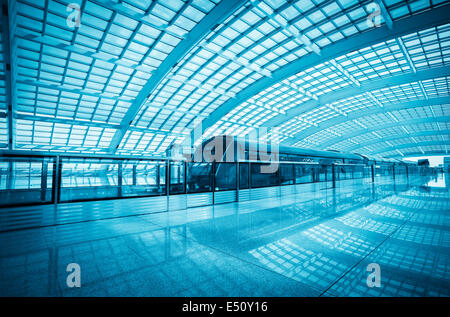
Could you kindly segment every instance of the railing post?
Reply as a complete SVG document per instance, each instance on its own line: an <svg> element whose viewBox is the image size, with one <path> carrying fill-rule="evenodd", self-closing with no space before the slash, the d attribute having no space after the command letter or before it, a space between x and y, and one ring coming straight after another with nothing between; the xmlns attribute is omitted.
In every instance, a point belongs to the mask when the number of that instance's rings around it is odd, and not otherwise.
<svg viewBox="0 0 450 317"><path fill-rule="evenodd" d="M165 161L166 169L165 173L166 177L166 199L167 213L170 209L170 201L169 197L170 193L170 184L171 180L170 167L170 160L168 159Z"/></svg>
<svg viewBox="0 0 450 317"><path fill-rule="evenodd" d="M293 163L292 166L293 164L293 185L297 184L296 183L296 170L297 164ZM294 186L295 191L296 193L296 189Z"/></svg>
<svg viewBox="0 0 450 317"><path fill-rule="evenodd" d="M41 182L41 202L45 202L46 198L47 183L48 167L48 162L44 159L42 163Z"/></svg>
<svg viewBox="0 0 450 317"><path fill-rule="evenodd" d="M60 157L58 154L55 159L53 178L52 185L53 183L52 194L52 199L54 204L58 204L60 202L61 186L61 178L62 166Z"/></svg>
<svg viewBox="0 0 450 317"><path fill-rule="evenodd" d="M239 162L235 162L236 166L236 202L239 202L239 198L240 180L240 166Z"/></svg>
<svg viewBox="0 0 450 317"><path fill-rule="evenodd" d="M133 164L132 173L132 185L135 186L137 185L137 168L136 163Z"/></svg>
<svg viewBox="0 0 450 317"><path fill-rule="evenodd" d="M123 161L120 161L118 165L118 197L122 197L122 190L123 178L122 180L123 172Z"/></svg>
<svg viewBox="0 0 450 317"><path fill-rule="evenodd" d="M336 170L335 163L332 163L332 188L336 188Z"/></svg>
<svg viewBox="0 0 450 317"><path fill-rule="evenodd" d="M160 179L161 174L160 171L160 166L159 162L157 162L156 169L156 183L158 194L160 193L161 182Z"/></svg>
<svg viewBox="0 0 450 317"><path fill-rule="evenodd" d="M371 175L372 183L375 183L375 176L374 165L371 165Z"/></svg>
<svg viewBox="0 0 450 317"><path fill-rule="evenodd" d="M213 187L211 188L212 194L212 203L214 206L215 202L215 181L216 177L215 173L216 169L216 162L215 160L210 164L212 164L211 168L212 178L210 180L210 185Z"/></svg>
<svg viewBox="0 0 450 317"><path fill-rule="evenodd" d="M14 166L15 166L11 158L8 163L8 168L6 184L6 189L9 190L13 189L13 182Z"/></svg>
<svg viewBox="0 0 450 317"><path fill-rule="evenodd" d="M248 176L248 180L249 188L250 189L252 188L251 179L251 172L252 174L251 169L251 162L249 162Z"/></svg>
<svg viewBox="0 0 450 317"><path fill-rule="evenodd" d="M407 183L408 186L409 184L409 174L408 165L406 165L405 168Z"/></svg>
<svg viewBox="0 0 450 317"><path fill-rule="evenodd" d="M184 177L184 193L187 194L187 188L188 184L187 186L188 172L188 165L186 160L184 163L185 170ZM180 167L178 167L179 169L180 172ZM180 175L180 174L181 173L177 174Z"/></svg>
<svg viewBox="0 0 450 317"><path fill-rule="evenodd" d="M169 184L170 180L169 171L169 159L165 160L165 182L166 192L165 192L168 197L169 195Z"/></svg>

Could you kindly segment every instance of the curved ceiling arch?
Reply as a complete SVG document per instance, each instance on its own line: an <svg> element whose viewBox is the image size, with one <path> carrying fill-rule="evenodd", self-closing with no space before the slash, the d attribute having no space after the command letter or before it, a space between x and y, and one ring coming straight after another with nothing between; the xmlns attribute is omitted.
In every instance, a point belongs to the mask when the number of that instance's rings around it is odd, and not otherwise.
<svg viewBox="0 0 450 317"><path fill-rule="evenodd" d="M389 158L406 159L407 159L411 157L438 156L448 155L448 152L440 150L436 150L432 151L422 151L424 152L414 151L408 152L407 154L401 155L399 153L395 152L388 156L385 157Z"/></svg>
<svg viewBox="0 0 450 317"><path fill-rule="evenodd" d="M3 24L11 27L0 30L5 43L0 49L7 72L3 78L5 90L0 90L0 147L14 146L20 150L63 151L102 154L163 155L171 145L191 136L196 118L204 118L203 130L213 134L247 135L252 128L264 126L278 126L283 128L281 141L287 144L316 136L317 132L345 124L346 119L377 120L387 113L399 114L399 121L408 122L412 117L405 114L408 110L421 111L427 104L433 114L427 113L427 118L419 114L416 121L439 122L438 135L449 128L439 119L449 117L446 108L438 106L448 102L450 80L448 44L450 40L450 5L448 1L437 3L431 1L413 5L407 1L376 1L381 6L380 27L371 27L367 21L369 0L307 0L303 1L277 0L189 0L171 1L157 0L146 2L134 0L81 0L81 26L72 27L68 24L65 4L58 0L10 0L8 4L8 16L3 16ZM300 121L288 129L281 122L294 117ZM358 101L341 102L343 97L350 99L356 94L367 94ZM349 126L346 133L359 130L359 126ZM416 133L434 130L423 126Z"/></svg>
<svg viewBox="0 0 450 317"><path fill-rule="evenodd" d="M373 152L372 155L379 155L383 153L385 153L389 151L394 151L398 150L401 151L402 149L420 147L429 146L440 145L445 146L450 145L450 141L446 140L448 141L427 141L414 143L410 143L399 145L386 147L379 150Z"/></svg>
<svg viewBox="0 0 450 317"><path fill-rule="evenodd" d="M274 72L270 78L264 78L258 81L222 105L202 121L202 132L204 132L237 106L255 95L279 82L313 66L321 63L325 60L331 59L346 53L370 46L388 40L392 39L424 29L441 25L447 22L446 18L443 18L445 12L450 16L450 3L438 9L430 10L395 22L395 27L391 29L385 25L336 43L324 49L319 54L310 54L297 60ZM287 118L283 117L268 122L266 126L275 126Z"/></svg>
<svg viewBox="0 0 450 317"><path fill-rule="evenodd" d="M399 103L389 104L384 105L384 107L375 108L364 111L355 111L344 116L335 117L325 121L318 126L313 126L298 133L294 136L298 139L302 139L326 129L331 128L346 121L362 119L367 116L386 113L395 111L419 108L434 106L435 105L450 104L450 96L446 96L444 97L439 97L427 99L417 100L408 101Z"/></svg>
<svg viewBox="0 0 450 317"><path fill-rule="evenodd" d="M450 116L443 116L439 117L431 118L424 118L407 120L400 122L392 122L381 124L375 128L369 129L365 128L361 128L344 134L338 137L333 138L319 145L319 149L326 149L335 144L341 141L362 135L362 134L376 132L381 130L399 126L408 127L409 125L413 125L427 123L441 123L439 122L445 123L450 121Z"/></svg>
<svg viewBox="0 0 450 317"><path fill-rule="evenodd" d="M444 136L450 137L450 128L445 130L428 130L416 132L411 132L405 135L395 135L387 137L383 137L366 143L362 146L363 145L355 145L350 147L346 149L346 151L353 152L357 152L362 147L374 145L387 142L398 141L403 144L402 140L413 139L424 137L436 136L439 137ZM413 144L418 144L416 143L410 143Z"/></svg>

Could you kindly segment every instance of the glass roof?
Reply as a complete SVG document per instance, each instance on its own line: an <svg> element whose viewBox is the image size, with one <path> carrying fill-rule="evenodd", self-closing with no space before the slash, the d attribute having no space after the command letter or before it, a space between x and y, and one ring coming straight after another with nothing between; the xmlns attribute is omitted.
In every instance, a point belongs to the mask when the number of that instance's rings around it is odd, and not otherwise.
<svg viewBox="0 0 450 317"><path fill-rule="evenodd" d="M9 7L8 30L1 28L0 67L0 148L46 151L146 155L164 155L171 145L191 137L191 132L199 120L213 120L201 138L222 134L245 136L262 127L277 127L264 138L289 145L319 149L330 149L378 156L395 157L417 153L447 153L449 144L449 101L450 59L450 24L438 23L433 27L418 29L411 25L408 32L381 40L371 40L378 26L395 30L396 23L407 24L407 19L449 8L448 0L389 0L377 1L385 12L368 21L373 12L373 0L302 0L298 1L268 0L10 0ZM319 60L287 76L283 75L293 62L310 60L314 56L325 56ZM359 49L339 54L329 54L339 45L349 41L364 43ZM204 27L210 20L216 23L212 28ZM232 10L221 10L227 1ZM9 132L8 120L12 120L13 133ZM225 105L237 104L221 113ZM13 142L9 144L9 134L13 134Z"/></svg>

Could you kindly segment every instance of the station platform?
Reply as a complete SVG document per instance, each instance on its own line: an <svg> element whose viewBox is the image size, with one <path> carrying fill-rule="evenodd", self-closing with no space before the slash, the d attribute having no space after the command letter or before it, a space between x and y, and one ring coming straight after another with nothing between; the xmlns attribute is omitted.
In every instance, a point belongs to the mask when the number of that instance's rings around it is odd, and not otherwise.
<svg viewBox="0 0 450 317"><path fill-rule="evenodd" d="M9 209L8 215L16 214L16 222L2 218L0 238L0 296L288 296L450 296L450 200L449 185L442 177L425 183L421 186L402 186L365 184L361 183L340 187L255 200L189 208L166 212L150 213L151 205L145 198L123 200L119 202L101 201L63 206L44 205ZM79 264L81 271L81 287L69 288L65 282L69 273L65 270L70 262ZM380 269L380 287L368 287L367 280L369 275L368 266L372 263L378 264ZM46 226L42 219L55 216L55 207L65 220ZM41 226L25 229L24 223L36 221L36 216ZM92 214L110 212L108 219L96 219ZM64 218L60 208L65 208L68 219ZM138 215L131 215L125 212L131 209Z"/></svg>

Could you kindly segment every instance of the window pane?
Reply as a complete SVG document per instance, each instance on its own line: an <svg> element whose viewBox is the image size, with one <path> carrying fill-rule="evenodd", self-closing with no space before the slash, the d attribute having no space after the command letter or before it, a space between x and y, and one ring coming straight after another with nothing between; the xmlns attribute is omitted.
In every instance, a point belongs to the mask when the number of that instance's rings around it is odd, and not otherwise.
<svg viewBox="0 0 450 317"><path fill-rule="evenodd" d="M216 163L215 180L215 190L229 190L236 189L236 163Z"/></svg>
<svg viewBox="0 0 450 317"><path fill-rule="evenodd" d="M264 170L264 168L268 168L271 164L253 163L251 165L251 186L252 188L272 186L277 186L278 184L278 177L277 172L268 173L268 172Z"/></svg>
<svg viewBox="0 0 450 317"><path fill-rule="evenodd" d="M247 163L240 163L239 165L240 169L239 178L240 189L248 189L249 187L249 164Z"/></svg>
<svg viewBox="0 0 450 317"><path fill-rule="evenodd" d="M183 162L170 162L170 194L174 194L185 193L185 163Z"/></svg>
<svg viewBox="0 0 450 317"><path fill-rule="evenodd" d="M211 187L212 173L211 174L212 164L210 163L188 163L188 171L187 192L190 193L206 192L211 191Z"/></svg>

